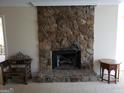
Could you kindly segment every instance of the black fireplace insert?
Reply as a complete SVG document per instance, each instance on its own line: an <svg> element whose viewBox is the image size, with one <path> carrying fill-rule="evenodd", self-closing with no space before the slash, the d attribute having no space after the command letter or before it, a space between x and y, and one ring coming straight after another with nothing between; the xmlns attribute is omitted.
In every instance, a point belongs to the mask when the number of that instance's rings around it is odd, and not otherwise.
<svg viewBox="0 0 124 93"><path fill-rule="evenodd" d="M52 69L66 69L64 70L69 69L80 69L81 67L81 54L80 50L66 49L62 49L60 50L52 51Z"/></svg>

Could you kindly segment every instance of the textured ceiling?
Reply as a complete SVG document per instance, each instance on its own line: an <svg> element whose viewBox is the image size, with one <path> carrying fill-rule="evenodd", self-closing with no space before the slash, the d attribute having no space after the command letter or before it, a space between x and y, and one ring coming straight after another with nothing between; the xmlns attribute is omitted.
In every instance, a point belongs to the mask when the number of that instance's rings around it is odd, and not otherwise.
<svg viewBox="0 0 124 93"><path fill-rule="evenodd" d="M61 6L66 5L116 5L120 3L124 2L124 0L0 0L0 6L30 6L31 4L31 3L35 6L56 6L56 5L60 6L61 4ZM30 4L28 3L31 2Z"/></svg>

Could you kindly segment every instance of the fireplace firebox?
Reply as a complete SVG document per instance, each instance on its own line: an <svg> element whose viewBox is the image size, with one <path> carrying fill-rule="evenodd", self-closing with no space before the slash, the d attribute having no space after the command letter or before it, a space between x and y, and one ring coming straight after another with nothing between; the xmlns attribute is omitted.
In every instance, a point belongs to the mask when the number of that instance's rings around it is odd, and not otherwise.
<svg viewBox="0 0 124 93"><path fill-rule="evenodd" d="M67 49L64 49L60 50L52 51L52 69L59 69L63 70L72 69L80 69L81 67L81 54L80 50Z"/></svg>

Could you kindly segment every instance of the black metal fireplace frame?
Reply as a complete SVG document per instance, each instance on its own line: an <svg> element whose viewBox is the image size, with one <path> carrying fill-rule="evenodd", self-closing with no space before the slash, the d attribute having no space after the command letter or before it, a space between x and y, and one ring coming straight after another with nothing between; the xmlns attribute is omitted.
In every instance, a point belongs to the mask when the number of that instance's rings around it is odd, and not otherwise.
<svg viewBox="0 0 124 93"><path fill-rule="evenodd" d="M80 50L66 49L68 50L64 49L66 50L61 49L63 50L58 50L52 51L52 69L56 69L58 67L57 64L57 56L61 55L65 55L70 54L73 56L71 57L75 57L75 61L74 66L79 69L81 68L81 51Z"/></svg>

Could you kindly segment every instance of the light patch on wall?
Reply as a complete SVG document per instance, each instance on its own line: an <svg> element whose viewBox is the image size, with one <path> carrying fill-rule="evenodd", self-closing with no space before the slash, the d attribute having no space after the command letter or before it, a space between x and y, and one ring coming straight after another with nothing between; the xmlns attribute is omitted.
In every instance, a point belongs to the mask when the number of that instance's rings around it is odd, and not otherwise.
<svg viewBox="0 0 124 93"><path fill-rule="evenodd" d="M121 69L124 70L124 42L123 44L124 38L124 24L123 26L124 22L124 10L123 12L124 8L124 3L123 3L119 5L118 12L118 26L117 37L117 41L116 54L116 59L122 63L121 65Z"/></svg>
<svg viewBox="0 0 124 93"><path fill-rule="evenodd" d="M3 45L4 45L3 34L3 27L2 24L3 26L2 22L2 18L0 16L0 44Z"/></svg>
<svg viewBox="0 0 124 93"><path fill-rule="evenodd" d="M0 17L0 62L4 60L5 60L5 52L4 43L4 39L3 28L3 24L2 17Z"/></svg>

